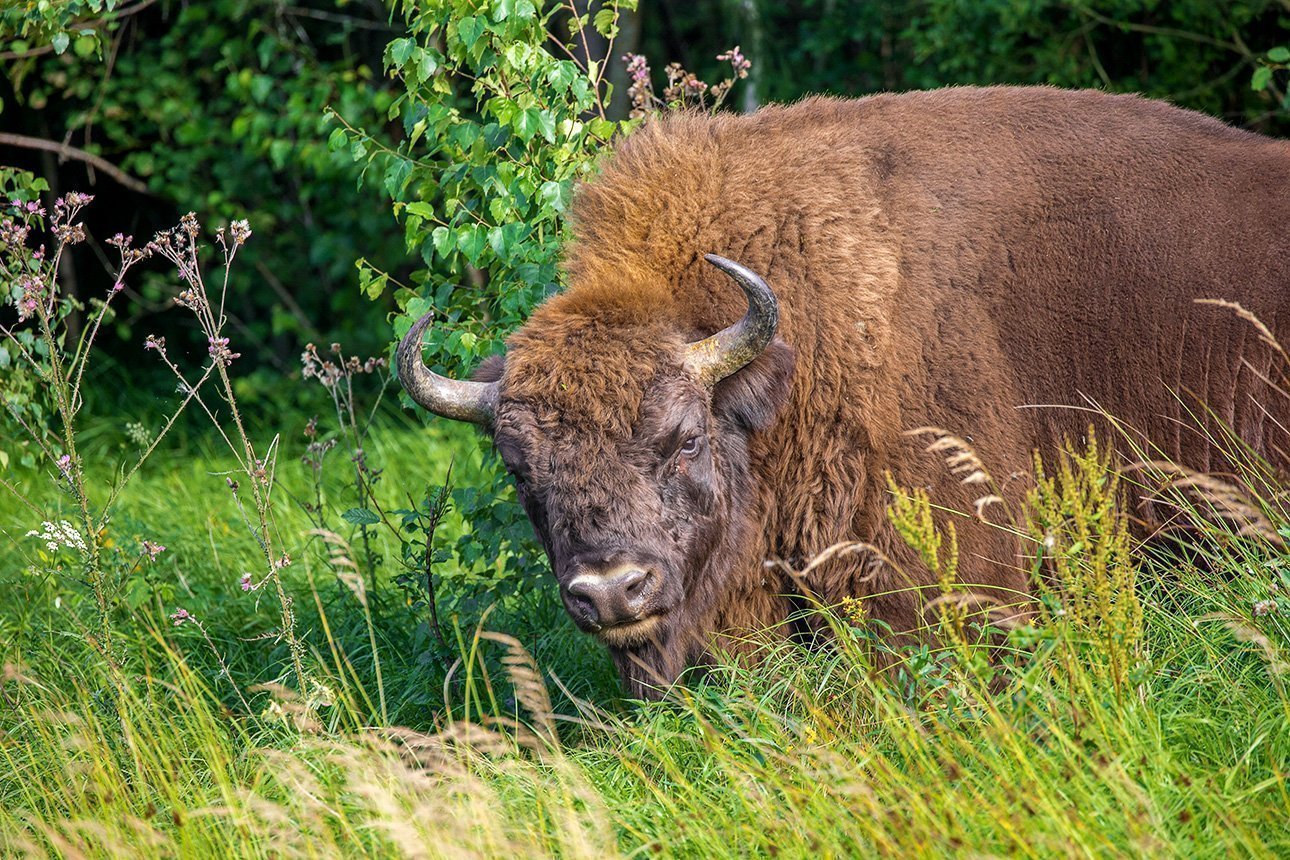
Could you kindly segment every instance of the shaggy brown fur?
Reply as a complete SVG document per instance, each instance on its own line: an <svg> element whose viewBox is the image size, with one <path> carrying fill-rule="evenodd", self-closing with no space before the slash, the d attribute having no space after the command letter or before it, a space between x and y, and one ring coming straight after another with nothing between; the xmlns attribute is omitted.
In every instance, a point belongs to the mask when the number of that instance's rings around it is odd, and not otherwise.
<svg viewBox="0 0 1290 860"><path fill-rule="evenodd" d="M796 595L808 591L827 603L865 595L870 613L902 631L918 628L924 597L886 566L873 573L858 561L824 564L802 584L765 565L765 559L807 559L840 540L868 540L898 560L917 586L930 584L885 520L887 469L904 485L927 486L938 504L970 512L981 487L963 485L904 431L927 424L948 428L971 443L998 478L1029 472L1029 453L1083 435L1093 403L1162 445L1164 454L1197 471L1216 467L1210 447L1187 428L1188 392L1276 464L1286 465L1286 452L1274 443L1290 415L1258 378L1273 371L1274 352L1231 310L1194 303L1203 297L1238 300L1280 336L1290 327L1290 147L1200 115L1136 97L1040 88L958 88L847 101L817 98L744 116L673 116L649 124L627 139L576 197L574 239L567 256L569 289L541 306L482 375L503 380L494 436L563 585L588 551L654 565L669 579L656 607L663 621L636 635L606 636L630 690L640 695L747 632L784 625ZM682 346L738 320L745 308L739 289L702 259L707 252L737 260L765 277L781 302L780 342L707 395L681 369ZM1011 536L982 525L961 531L963 577L1003 603L1025 602L1028 586ZM677 439L696 434L707 441L698 455L677 455Z"/></svg>

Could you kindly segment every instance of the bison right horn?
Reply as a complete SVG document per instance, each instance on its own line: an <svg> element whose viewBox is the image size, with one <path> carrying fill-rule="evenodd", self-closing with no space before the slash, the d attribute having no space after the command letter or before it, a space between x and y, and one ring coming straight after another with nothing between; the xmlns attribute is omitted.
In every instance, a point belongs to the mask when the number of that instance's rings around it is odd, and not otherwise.
<svg viewBox="0 0 1290 860"><path fill-rule="evenodd" d="M488 426L492 423L498 400L498 382L487 383L465 380L456 380L436 374L427 367L422 358L422 337L433 316L432 310L420 318L401 340L396 351L398 377L401 384L417 404L442 417Z"/></svg>
<svg viewBox="0 0 1290 860"><path fill-rule="evenodd" d="M761 277L738 263L714 254L706 254L705 259L736 281L747 297L749 306L746 314L740 321L705 339L689 344L686 350L685 367L708 388L742 368L762 353L774 337L778 324L779 312L777 300L772 290Z"/></svg>

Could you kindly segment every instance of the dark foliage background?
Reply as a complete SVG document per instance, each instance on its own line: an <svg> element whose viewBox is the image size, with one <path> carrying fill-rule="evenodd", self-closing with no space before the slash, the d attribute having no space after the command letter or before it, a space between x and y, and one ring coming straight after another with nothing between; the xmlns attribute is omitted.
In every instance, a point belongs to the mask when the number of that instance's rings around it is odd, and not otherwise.
<svg viewBox="0 0 1290 860"><path fill-rule="evenodd" d="M89 189L100 197L89 224L96 240L72 261L66 280L73 290L97 291L107 284L102 239L123 227L143 237L191 208L208 224L248 217L257 233L234 285L239 333L256 344L246 355L273 373L292 370L304 342L339 340L363 355L384 349L389 340L390 295L373 302L360 295L356 259L403 280L435 264L407 253L379 174L344 149L329 149L330 108L355 127L385 131L396 142L403 131L385 115L399 88L382 73L385 46L405 32L407 9L379 0L144 0L132 3L74 0L32 12L22 4L2 13L4 75L0 88L0 163L29 169L50 180L50 198L70 189ZM701 3L655 0L624 16L615 52L644 52L657 70L675 60L710 81L722 75L714 56L736 42L753 61L752 76L734 94L731 106L742 110L815 92L848 94L970 83L1044 83L1142 92L1214 114L1230 122L1274 134L1287 132L1284 83L1276 48L1285 41L1290 5L1276 0L1218 3L1207 0L877 0L710 0ZM160 291L143 283L144 301L116 323L121 336L135 340L168 323L150 316L165 305ZM32 148L32 139L97 154L124 172L126 184L74 156ZM610 118L626 115L625 79L616 56L610 60L617 89Z"/></svg>

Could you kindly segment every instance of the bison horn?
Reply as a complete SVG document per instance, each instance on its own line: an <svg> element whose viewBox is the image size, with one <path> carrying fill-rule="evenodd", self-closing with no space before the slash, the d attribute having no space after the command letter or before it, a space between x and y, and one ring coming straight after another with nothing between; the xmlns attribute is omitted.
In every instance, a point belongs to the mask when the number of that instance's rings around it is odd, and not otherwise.
<svg viewBox="0 0 1290 860"><path fill-rule="evenodd" d="M762 278L747 268L731 260L712 254L707 254L704 259L731 277L742 288L750 304L747 313L740 321L705 339L689 344L686 351L685 365L692 374L709 387L745 366L763 352L774 336L778 325L779 309L774 293Z"/></svg>
<svg viewBox="0 0 1290 860"><path fill-rule="evenodd" d="M436 374L425 365L421 352L423 335L434 313L430 312L420 318L401 340L396 352L398 377L401 384L416 403L439 416L486 426L492 423L498 399L498 383L455 380Z"/></svg>

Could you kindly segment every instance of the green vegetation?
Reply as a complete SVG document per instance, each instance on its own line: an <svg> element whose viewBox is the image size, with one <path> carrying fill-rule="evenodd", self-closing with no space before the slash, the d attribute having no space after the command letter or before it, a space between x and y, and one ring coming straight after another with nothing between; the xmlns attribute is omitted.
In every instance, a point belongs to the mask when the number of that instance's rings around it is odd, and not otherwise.
<svg viewBox="0 0 1290 860"><path fill-rule="evenodd" d="M446 372L468 371L554 289L570 189L638 111L694 100L742 108L811 91L852 92L969 82L1037 82L1146 91L1273 133L1287 128L1285 4L923 0L601 4L485 0L154 3L149 0L44 0L0 9L6 83L0 110L0 166L0 400L0 854L44 856L636 856L1077 855L1284 856L1290 852L1290 523L1284 487L1232 439L1212 440L1243 466L1239 478L1116 470L1116 463L1159 459L1114 438L1037 454L1034 491L1018 510L989 495L968 512L1011 530L1042 598L1033 618L1004 617L959 599L954 521L923 493L891 484L890 518L941 581L926 644L893 649L859 603L817 611L833 636L828 648L782 643L692 677L665 703L623 702L608 656L569 622L492 454L468 427L415 420L399 408L381 354L425 310L439 314L426 357ZM1128 531L1126 501L1162 480L1189 533L1176 543L1138 546ZM720 84L653 90L671 59ZM961 438L938 436L959 467L983 468Z"/></svg>
<svg viewBox="0 0 1290 860"><path fill-rule="evenodd" d="M34 557L40 543L20 534L33 515L9 503L0 514L11 539L0 628L5 644L0 778L0 843L9 851L92 856L301 856L626 855L645 850L669 856L902 854L934 857L948 852L1059 855L1162 853L1178 856L1285 855L1290 753L1290 703L1285 688L1290 609L1283 555L1271 549L1217 552L1204 565L1176 555L1168 564L1124 559L1110 482L1094 454L1062 469L1036 506L1066 573L1042 620L1010 631L1002 669L983 669L979 648L929 647L907 652L893 676L871 671L878 640L863 616L832 618L838 647L818 652L782 645L758 669L723 668L670 703L621 709L606 659L552 607L497 607L483 629L511 631L515 640L460 627L453 651L464 659L446 682L429 635L406 605L364 603L307 543L308 519L297 512L279 526L300 536L300 564L286 580L302 604L299 625L309 647L310 701L274 683L283 648L260 639L277 619L269 599L238 589L239 572L258 555L220 486L228 455L201 448L156 459L123 501L119 520L168 546L152 577L157 584L117 642L127 664L113 670L87 641L62 582L23 570L15 549ZM370 451L393 473L414 482L426 471L426 445L440 460L473 450L468 434L430 438L407 426L374 433ZM1111 584L1138 596L1140 615L1098 602ZM912 540L928 537L925 500L904 511ZM111 453L121 440L101 429L89 447L94 460ZM303 494L309 484L304 466L283 476L284 488ZM176 628L164 618L184 606L196 620ZM48 487L47 475L26 474L23 485ZM458 459L463 482L475 467Z"/></svg>

